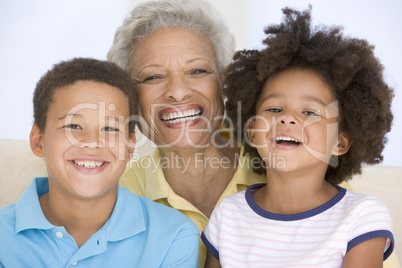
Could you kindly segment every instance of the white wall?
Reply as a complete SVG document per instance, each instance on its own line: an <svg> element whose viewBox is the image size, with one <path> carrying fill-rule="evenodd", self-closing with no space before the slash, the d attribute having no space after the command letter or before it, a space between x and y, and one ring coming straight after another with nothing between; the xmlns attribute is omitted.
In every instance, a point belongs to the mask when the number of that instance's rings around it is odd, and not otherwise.
<svg viewBox="0 0 402 268"><path fill-rule="evenodd" d="M35 0L2 0L0 4L0 121L1 125L0 138L7 139L28 139L32 121L32 95L36 82L51 66L59 61L81 56L105 59L113 39L114 31L121 23L124 17L135 4L145 0ZM261 47L264 26L274 23L279 23L282 17L281 7L288 6L305 9L312 2L314 23L334 24L343 25L346 33L358 37L366 38L376 46L376 54L384 64L386 79L395 90L395 99L393 105L395 119L384 154L384 165L402 165L401 157L397 154L402 148L402 95L400 86L402 85L402 72L397 69L402 61L402 52L399 47L402 42L402 35L399 28L402 24L402 2L398 0L353 0L340 0L336 1L322 0L216 0L211 1L221 12L225 20L236 37L236 47L240 49Z"/></svg>
<svg viewBox="0 0 402 268"><path fill-rule="evenodd" d="M1 125L0 138L28 140L33 118L32 111L32 96L37 81L55 63L75 57L83 56L101 59L106 59L106 53L111 46L116 28L120 25L123 19L132 7L130 0L44 0L0 0L0 119Z"/></svg>
<svg viewBox="0 0 402 268"><path fill-rule="evenodd" d="M280 22L282 17L281 8L287 6L302 9L307 9L310 2L313 7L312 11L313 25L319 24L340 25L344 26L344 33L350 36L367 39L371 44L375 45L375 55L380 59L384 66L385 70L385 78L388 83L395 91L395 96L392 109L394 114L394 119L392 129L388 136L388 142L383 153L384 157L383 165L395 165L402 166L402 158L400 154L402 147L402 75L401 67L402 57L402 35L401 31L402 21L402 1L398 0L340 0L334 1L322 0L250 0L251 5L248 36L246 38L248 41L247 48L261 47L261 41L264 36L262 29L269 24Z"/></svg>

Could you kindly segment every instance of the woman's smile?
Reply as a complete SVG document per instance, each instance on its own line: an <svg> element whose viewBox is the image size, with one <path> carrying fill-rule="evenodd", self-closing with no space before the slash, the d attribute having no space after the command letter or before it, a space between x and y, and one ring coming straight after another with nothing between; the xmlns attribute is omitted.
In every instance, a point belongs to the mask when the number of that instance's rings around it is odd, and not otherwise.
<svg viewBox="0 0 402 268"><path fill-rule="evenodd" d="M202 115L204 111L203 107L196 105L184 105L182 106L176 106L167 108L159 112L159 118L167 127L174 128L189 127L199 122Z"/></svg>

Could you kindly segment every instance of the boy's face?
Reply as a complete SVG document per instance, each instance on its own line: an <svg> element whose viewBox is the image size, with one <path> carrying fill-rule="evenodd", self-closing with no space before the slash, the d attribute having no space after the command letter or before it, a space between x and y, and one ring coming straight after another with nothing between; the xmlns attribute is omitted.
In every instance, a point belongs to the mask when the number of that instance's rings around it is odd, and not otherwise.
<svg viewBox="0 0 402 268"><path fill-rule="evenodd" d="M309 168L315 165L319 165L326 170L331 154L340 155L343 144L339 148L339 141L344 142L347 137L338 132L338 108L329 88L315 72L309 70L295 69L290 69L280 73L266 82L256 107L256 118L249 124L248 135L252 145L256 147L260 155L264 159L267 166L277 169L290 170Z"/></svg>
<svg viewBox="0 0 402 268"><path fill-rule="evenodd" d="M119 177L124 170L135 142L134 134L130 139L128 132L129 105L127 97L118 89L107 84L90 81L79 81L71 85L56 90L47 114L46 127L42 133L35 124L30 136L32 150L37 155L45 158L49 176L49 182L52 192L83 199L93 199L109 193L113 193L117 186Z"/></svg>

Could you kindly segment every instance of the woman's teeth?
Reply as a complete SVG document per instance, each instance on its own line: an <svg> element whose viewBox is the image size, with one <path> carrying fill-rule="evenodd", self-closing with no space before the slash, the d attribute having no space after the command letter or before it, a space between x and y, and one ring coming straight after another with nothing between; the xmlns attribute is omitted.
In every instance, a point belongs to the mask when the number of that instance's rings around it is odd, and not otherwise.
<svg viewBox="0 0 402 268"><path fill-rule="evenodd" d="M170 113L166 113L161 115L161 120L169 124L180 123L192 120L199 118L202 113L200 108L195 108L189 110L181 111Z"/></svg>
<svg viewBox="0 0 402 268"><path fill-rule="evenodd" d="M87 168L96 168L104 165L104 162L90 161L74 161L75 164L79 166L81 166Z"/></svg>

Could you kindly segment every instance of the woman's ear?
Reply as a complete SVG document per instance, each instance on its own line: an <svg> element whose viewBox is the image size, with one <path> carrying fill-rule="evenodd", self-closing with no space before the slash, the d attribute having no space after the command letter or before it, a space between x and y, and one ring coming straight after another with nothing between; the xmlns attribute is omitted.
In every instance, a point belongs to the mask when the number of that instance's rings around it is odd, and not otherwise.
<svg viewBox="0 0 402 268"><path fill-rule="evenodd" d="M247 133L249 144L254 147L255 147L254 141L255 137L255 119L251 119L253 120L249 120L247 126Z"/></svg>
<svg viewBox="0 0 402 268"><path fill-rule="evenodd" d="M43 134L36 123L32 127L30 134L30 139L29 137L30 142L30 146L32 151L35 155L39 157L43 157L44 156L43 143Z"/></svg>
<svg viewBox="0 0 402 268"><path fill-rule="evenodd" d="M347 153L350 148L351 144L351 142L346 133L340 132L338 136L338 141L336 145L333 150L332 155L337 155L339 156L344 154Z"/></svg>

